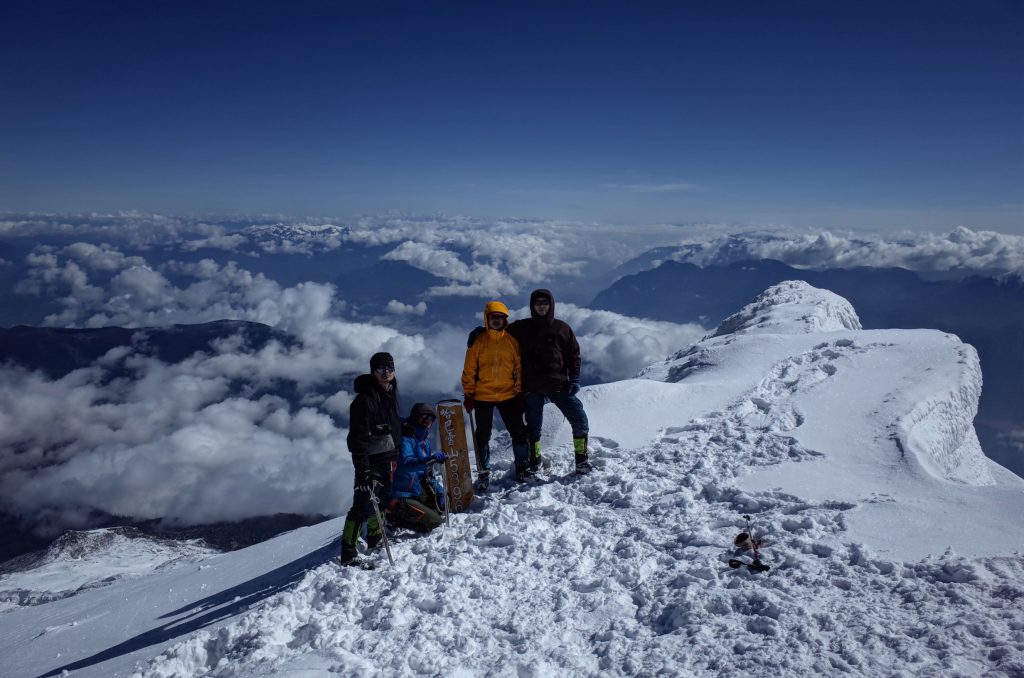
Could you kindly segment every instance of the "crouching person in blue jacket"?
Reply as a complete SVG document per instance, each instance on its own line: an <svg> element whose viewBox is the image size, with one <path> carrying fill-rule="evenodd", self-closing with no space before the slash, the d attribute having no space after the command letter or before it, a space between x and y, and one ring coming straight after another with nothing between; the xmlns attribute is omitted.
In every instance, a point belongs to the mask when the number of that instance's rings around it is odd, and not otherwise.
<svg viewBox="0 0 1024 678"><path fill-rule="evenodd" d="M436 418L436 413L430 405L418 402L412 408L410 415L402 427L402 442L398 464L392 484L389 518L397 526L425 533L435 529L443 522L444 502L444 493L434 473L434 465L444 462L446 456L441 452L431 452L430 435L431 427ZM438 473L443 473L443 468L438 468Z"/></svg>

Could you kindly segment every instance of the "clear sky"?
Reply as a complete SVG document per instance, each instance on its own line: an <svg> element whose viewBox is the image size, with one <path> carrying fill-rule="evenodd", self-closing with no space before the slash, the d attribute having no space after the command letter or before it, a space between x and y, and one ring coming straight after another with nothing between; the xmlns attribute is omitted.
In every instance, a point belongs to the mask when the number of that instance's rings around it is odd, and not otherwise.
<svg viewBox="0 0 1024 678"><path fill-rule="evenodd" d="M504 217L569 218L612 222L715 221L881 229L906 227L944 230L959 224L1024 234L1024 3L1014 0L843 2L488 2L239 2L140 0L4 0L0 5L0 211L108 211L134 209L167 213L272 213L345 216L394 210Z"/></svg>

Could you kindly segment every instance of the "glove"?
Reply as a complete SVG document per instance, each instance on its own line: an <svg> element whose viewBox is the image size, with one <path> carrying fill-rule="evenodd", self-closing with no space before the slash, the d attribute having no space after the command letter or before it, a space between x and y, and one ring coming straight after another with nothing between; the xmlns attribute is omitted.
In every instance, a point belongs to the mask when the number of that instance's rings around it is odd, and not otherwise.
<svg viewBox="0 0 1024 678"><path fill-rule="evenodd" d="M464 399L464 406L467 412L472 412L474 405L474 399L467 395Z"/></svg>
<svg viewBox="0 0 1024 678"><path fill-rule="evenodd" d="M444 453L439 451L434 453L431 457L432 461L436 463L442 463L446 461L447 457Z"/></svg>
<svg viewBox="0 0 1024 678"><path fill-rule="evenodd" d="M357 489L368 491L372 490L373 472L369 466L356 465L354 474L356 490Z"/></svg>
<svg viewBox="0 0 1024 678"><path fill-rule="evenodd" d="M570 382L568 393L570 397L574 396L579 393L580 389L580 385L578 379Z"/></svg>

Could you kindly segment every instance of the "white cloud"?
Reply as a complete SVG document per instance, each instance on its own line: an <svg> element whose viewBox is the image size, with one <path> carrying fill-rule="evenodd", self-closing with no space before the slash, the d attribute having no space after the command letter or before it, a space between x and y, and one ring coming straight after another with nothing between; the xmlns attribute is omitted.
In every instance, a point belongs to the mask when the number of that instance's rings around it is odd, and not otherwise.
<svg viewBox="0 0 1024 678"><path fill-rule="evenodd" d="M137 247L145 247L160 243L182 243L196 237L200 239L217 239L226 233L223 226L207 223L202 220L128 211L115 214L85 214L73 215L49 214L9 215L0 222L0 236L15 237L75 236L82 239L100 239L125 242Z"/></svg>
<svg viewBox="0 0 1024 678"><path fill-rule="evenodd" d="M707 329L695 324L681 324L628 317L613 312L592 310L565 303L556 303L556 316L571 325L580 344L584 372L604 382L632 378L643 368L697 341L707 334ZM523 307L513 312L514 319L530 317L529 307Z"/></svg>
<svg viewBox="0 0 1024 678"><path fill-rule="evenodd" d="M959 269L983 272L1024 272L1024 237L987 231L976 231L962 226L945 235L926 233L906 233L897 238L833 233L826 231L810 233L789 233L783 230L725 235L709 239L684 240L672 258L704 266L739 261L745 259L775 259L793 266L817 269L865 266L878 267L903 267L911 270L933 272Z"/></svg>
<svg viewBox="0 0 1024 678"><path fill-rule="evenodd" d="M100 383L100 368L82 370L55 381L5 367L0 390L3 447L19 449L21 454L1 456L0 492L6 508L28 515L40 515L55 531L84 520L83 508L139 518L168 518L194 523L238 519L277 511L310 514L337 513L347 493L344 436L327 415L308 408L291 412L286 402L268 395L256 400L228 396L229 381L223 377L194 374L195 360L171 367L148 359L137 361L138 379ZM55 416L60 418L61 427L51 426Z"/></svg>
<svg viewBox="0 0 1024 678"><path fill-rule="evenodd" d="M387 304L385 310L389 313L397 315L410 315L423 316L427 310L427 304L422 301L414 305L405 304L397 300L392 299Z"/></svg>

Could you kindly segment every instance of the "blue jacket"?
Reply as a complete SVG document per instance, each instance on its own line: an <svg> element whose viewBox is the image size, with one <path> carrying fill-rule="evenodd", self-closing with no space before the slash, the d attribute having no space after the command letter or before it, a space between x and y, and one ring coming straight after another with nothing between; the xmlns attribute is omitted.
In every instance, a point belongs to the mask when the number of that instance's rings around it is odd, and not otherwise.
<svg viewBox="0 0 1024 678"><path fill-rule="evenodd" d="M432 454L429 433L429 429L416 425L407 424L402 427L402 443L399 452L398 465L392 481L392 498L419 498L423 492L422 480L427 477L442 505L444 498L440 485L430 472Z"/></svg>

